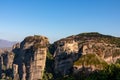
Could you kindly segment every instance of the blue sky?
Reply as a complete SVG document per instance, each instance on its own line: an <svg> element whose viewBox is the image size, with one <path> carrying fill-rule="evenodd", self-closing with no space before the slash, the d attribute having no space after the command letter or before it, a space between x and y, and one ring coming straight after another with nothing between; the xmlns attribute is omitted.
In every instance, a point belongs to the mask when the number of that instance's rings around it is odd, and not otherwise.
<svg viewBox="0 0 120 80"><path fill-rule="evenodd" d="M5 39L12 41L19 41L23 40L26 36L38 34L36 35L42 35L47 36L50 40L52 42L64 37L77 34L84 32L98 32L111 35L118 36L120 37L120 0L0 0L0 38Z"/></svg>

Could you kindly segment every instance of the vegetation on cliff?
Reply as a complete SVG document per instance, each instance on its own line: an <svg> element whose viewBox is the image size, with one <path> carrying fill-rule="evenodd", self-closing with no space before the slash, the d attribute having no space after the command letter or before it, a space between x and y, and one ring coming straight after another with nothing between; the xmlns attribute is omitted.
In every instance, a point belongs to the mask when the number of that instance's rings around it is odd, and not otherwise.
<svg viewBox="0 0 120 80"><path fill-rule="evenodd" d="M115 64L107 65L103 70L95 71L88 75L87 76L84 70L75 75L74 74L72 75L62 77L57 79L58 80L120 80L120 64L116 63L118 64Z"/></svg>
<svg viewBox="0 0 120 80"><path fill-rule="evenodd" d="M76 61L74 63L75 66L92 66L90 65L101 68L106 66L108 64L98 56L94 54L85 54L87 55L83 55Z"/></svg>
<svg viewBox="0 0 120 80"><path fill-rule="evenodd" d="M94 80L92 79L99 80L107 80L112 77L114 78L110 80L119 80L120 78L119 73L117 74L116 75L115 70L116 72L120 70L120 67L118 63L120 62L118 59L120 55L120 38L108 35L104 35L96 32L92 32L90 33L82 33L77 35L73 35L66 38L64 38L54 43L55 47L56 50L56 48L61 49L67 46L63 46L70 43L71 45L73 41L77 42L79 47L79 53L83 53L74 63L75 69L77 66L78 72L79 73L75 74L65 75L65 76L57 78L59 80ZM62 52L62 50L59 55L66 56L62 53L66 53L66 51ZM113 62L116 60L118 61L117 62L117 64L109 64L112 62ZM90 68L95 68L93 69L88 69ZM93 52L92 53L92 54L89 53ZM58 56L57 56L57 57L61 58ZM109 62L110 61L111 61L110 63ZM57 46L58 45L60 46ZM83 52L84 51L86 52ZM59 61L58 62L59 64ZM73 70L74 72L74 69Z"/></svg>
<svg viewBox="0 0 120 80"><path fill-rule="evenodd" d="M43 80L53 80L54 76L53 77L54 72L53 69L54 71L53 65L54 67L54 60L52 55L49 50L48 50L46 58L46 66L44 71Z"/></svg>
<svg viewBox="0 0 120 80"><path fill-rule="evenodd" d="M110 44L114 44L118 47L120 47L120 38L108 35L104 35L97 32L92 32L90 33L82 33L75 36L75 40L79 41L80 40L84 40L82 41L89 40L94 40L98 42L104 41L106 43Z"/></svg>

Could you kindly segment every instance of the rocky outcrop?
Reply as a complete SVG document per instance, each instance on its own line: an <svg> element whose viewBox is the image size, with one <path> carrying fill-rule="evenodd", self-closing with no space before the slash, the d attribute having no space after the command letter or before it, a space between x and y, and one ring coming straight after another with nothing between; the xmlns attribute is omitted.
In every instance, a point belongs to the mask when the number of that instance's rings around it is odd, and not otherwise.
<svg viewBox="0 0 120 80"><path fill-rule="evenodd" d="M77 59L80 54L79 55L78 43L71 39L67 39L67 41L65 40L61 40L55 43L56 49L55 54L54 52L55 62L55 72L57 73L61 73L61 75L65 75L71 72L73 63L76 59L77 61Z"/></svg>
<svg viewBox="0 0 120 80"><path fill-rule="evenodd" d="M115 37L106 35L104 35L97 33L81 33L83 34L74 35L57 41L53 44L48 46L49 43L48 38L47 38L43 36L36 36L38 35L26 37L21 43L18 43L14 45L12 51L8 50L0 50L0 79L11 80L42 80L43 74L45 70L45 76L49 77L49 79L54 79L52 78L51 77L51 73L52 73L55 79L59 76L63 76L68 75L71 73L76 73L80 72L84 70L85 74L87 74L97 70L101 70L107 65L113 63L113 64L120 59L120 38ZM47 55L47 53L49 47L49 51ZM47 60L46 62L46 58L47 56ZM47 64L46 66L44 65Z"/></svg>
<svg viewBox="0 0 120 80"><path fill-rule="evenodd" d="M0 79L8 79L12 78L13 74L12 76L12 68L14 56L13 52L6 51L2 51L2 53L0 53Z"/></svg>
<svg viewBox="0 0 120 80"><path fill-rule="evenodd" d="M102 64L104 63L110 64L111 63L115 63L118 58L119 60L120 53L120 49L119 45L120 39L118 38L106 35L104 35L97 33L83 33L78 35L68 37L60 40L54 43L55 50L54 54L55 60L55 72L58 73L62 74L63 75L69 74L71 69L73 70L74 67L77 67L78 71L79 70L84 67L86 66L88 69L88 66L93 70L97 69L101 69L102 67L100 66L105 64ZM99 68L95 66L90 64L86 65L81 64L87 59L81 58L83 54L84 56L91 54L94 54L96 57L96 59L101 65L99 65L95 64L100 67L101 68ZM94 58L91 60L90 60L91 58L92 57L88 58L88 61L93 61L91 63L95 60ZM80 59L84 59L85 60L80 60L82 62L79 62L79 58ZM77 66L75 63L75 62L80 63ZM101 64L101 61L104 62L102 63Z"/></svg>
<svg viewBox="0 0 120 80"><path fill-rule="evenodd" d="M14 80L20 80L18 79L23 80L41 80L42 78L45 66L46 59L47 49L49 43L47 38L43 36L32 36L25 38L24 41L22 41L20 45L18 43L15 48L15 45L13 51L15 54L15 56L13 64L13 68Z"/></svg>

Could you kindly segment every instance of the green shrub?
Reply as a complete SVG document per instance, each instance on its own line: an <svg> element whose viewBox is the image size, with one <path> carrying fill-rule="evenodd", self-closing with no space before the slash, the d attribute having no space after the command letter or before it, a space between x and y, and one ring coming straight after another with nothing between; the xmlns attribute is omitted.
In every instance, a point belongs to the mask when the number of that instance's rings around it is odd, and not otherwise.
<svg viewBox="0 0 120 80"><path fill-rule="evenodd" d="M87 55L83 55L79 58L80 59L76 61L75 60L74 65L79 65L77 66L82 65L84 64L85 65L91 65L103 67L107 65L107 63L103 60L99 58L99 57L94 54L85 54Z"/></svg>

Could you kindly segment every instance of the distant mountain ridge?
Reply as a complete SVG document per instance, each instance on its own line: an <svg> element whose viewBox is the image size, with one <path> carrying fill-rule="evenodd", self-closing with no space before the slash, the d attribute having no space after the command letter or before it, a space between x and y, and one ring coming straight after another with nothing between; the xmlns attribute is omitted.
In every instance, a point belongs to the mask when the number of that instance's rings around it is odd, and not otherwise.
<svg viewBox="0 0 120 80"><path fill-rule="evenodd" d="M7 41L9 40L0 39L0 48L9 48L13 46L13 45L17 43L18 42Z"/></svg>

